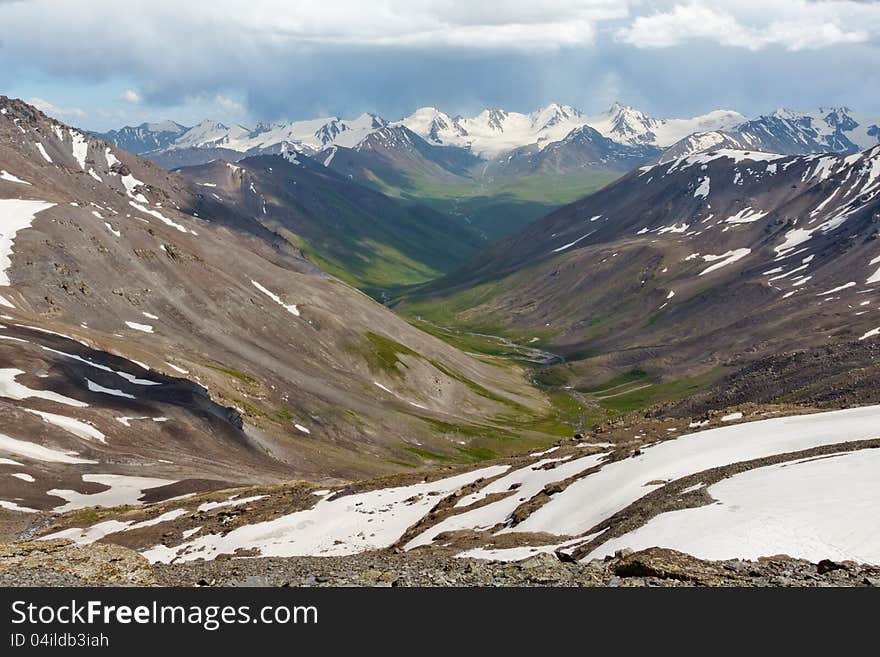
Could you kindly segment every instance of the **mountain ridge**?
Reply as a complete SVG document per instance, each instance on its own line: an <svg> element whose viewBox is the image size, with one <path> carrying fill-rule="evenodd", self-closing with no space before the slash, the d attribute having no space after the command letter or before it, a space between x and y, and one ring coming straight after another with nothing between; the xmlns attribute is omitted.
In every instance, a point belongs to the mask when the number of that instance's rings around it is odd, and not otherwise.
<svg viewBox="0 0 880 657"><path fill-rule="evenodd" d="M576 386L634 369L688 376L792 347L810 348L872 339L879 324L872 292L878 281L876 243L880 213L880 150L879 146L859 153L792 156L729 150L710 151L641 167L598 192L548 215L516 235L503 239L457 273L431 283L404 298L401 311L441 322L434 309L451 308L442 321L536 335L540 344L572 359L565 369Z"/></svg>
<svg viewBox="0 0 880 657"><path fill-rule="evenodd" d="M353 148L369 135L387 126L404 126L432 144L466 149L479 158L488 159L525 146L534 145L540 148L563 139L574 129L589 126L619 144L666 148L694 133L716 131L743 135L754 149L766 143L758 133L774 129L784 131L791 148L800 141L803 149L810 140L803 135L813 135L812 147L830 150L863 149L880 141L880 118L853 111L846 107L822 108L807 113L781 109L750 119L734 110L715 110L687 119L656 118L616 101L609 109L594 115L588 115L571 106L553 103L527 114L498 109L486 109L472 117L451 115L433 107L421 107L403 119L388 121L369 112L350 120L332 117L259 125L252 130L239 126L230 127L207 120L194 127L177 132L173 140L163 139L161 147L155 148L157 140L147 143L151 151L192 147L224 147L237 152L254 154L258 151L285 145L290 149L313 154L335 145ZM149 123L121 130L148 132ZM103 136L119 138L120 130Z"/></svg>

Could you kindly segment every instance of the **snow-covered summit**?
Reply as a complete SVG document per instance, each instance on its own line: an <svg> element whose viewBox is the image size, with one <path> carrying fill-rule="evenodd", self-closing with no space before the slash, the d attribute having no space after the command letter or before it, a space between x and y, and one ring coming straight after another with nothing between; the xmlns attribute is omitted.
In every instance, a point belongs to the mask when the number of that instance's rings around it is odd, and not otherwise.
<svg viewBox="0 0 880 657"><path fill-rule="evenodd" d="M223 148L243 153L288 150L313 154L332 147L356 148L368 137L389 126L406 128L433 145L462 148L481 158L491 160L525 146L543 150L550 144L560 142L576 130L588 126L615 143L628 147L663 149L673 147L676 156L717 146L796 154L833 151L856 152L880 143L880 118L854 112L847 107L825 107L809 112L780 108L751 120L735 110L721 109L688 118L657 118L631 106L616 102L603 112L587 115L570 105L553 102L528 114L500 108L487 108L472 116L453 115L433 106L421 107L402 119L390 122L376 114L364 113L352 119L329 116L283 123L262 123L251 129L238 125L230 127L216 121L206 120L191 128L167 121L107 133L106 137L131 146L138 153L160 149Z"/></svg>

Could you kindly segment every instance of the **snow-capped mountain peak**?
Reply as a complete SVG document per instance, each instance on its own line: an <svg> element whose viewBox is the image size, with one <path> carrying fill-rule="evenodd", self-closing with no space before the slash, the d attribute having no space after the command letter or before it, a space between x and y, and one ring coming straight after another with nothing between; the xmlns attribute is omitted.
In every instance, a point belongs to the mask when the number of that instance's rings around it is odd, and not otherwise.
<svg viewBox="0 0 880 657"><path fill-rule="evenodd" d="M351 121L336 119L322 127L315 133L321 145L319 149L332 145L354 148L366 137L376 131L382 129L388 125L387 121L375 114L365 113Z"/></svg>
<svg viewBox="0 0 880 657"><path fill-rule="evenodd" d="M775 118L786 119L791 119L797 116L795 112L785 107L781 106L771 112L769 115Z"/></svg>
<svg viewBox="0 0 880 657"><path fill-rule="evenodd" d="M283 127L283 124L268 122L258 122L255 126L252 134L260 134L268 132Z"/></svg>
<svg viewBox="0 0 880 657"><path fill-rule="evenodd" d="M854 112L847 107L821 107L814 111L800 112L785 108L780 108L770 113L743 123L736 132L751 147L800 154L829 151L854 152L872 147L880 141L880 117Z"/></svg>
<svg viewBox="0 0 880 657"><path fill-rule="evenodd" d="M313 154L334 146L354 149L370 136L388 127L403 127L435 146L457 147L485 160L492 160L522 148L542 150L551 144L562 142L573 131L588 126L620 146L638 149L645 153L671 148L675 157L707 148L720 147L797 154L824 152L856 152L880 143L880 118L857 113L844 106L823 107L811 112L801 112L782 107L751 120L734 110L720 109L689 118L658 118L622 102L615 102L605 111L589 116L569 105L553 102L530 113L522 113L499 108L487 108L472 117L453 116L433 106L421 107L405 118L391 123L373 113L364 113L352 120L333 116L284 123L260 123L252 130L238 125L229 127L219 122L207 120L189 129L169 121L121 129L104 135L119 145L141 153L200 148L219 148L250 154L289 150Z"/></svg>
<svg viewBox="0 0 880 657"><path fill-rule="evenodd" d="M477 118L483 121L490 129L504 132L504 125L509 115L509 113L503 110L497 109L490 109L488 108L481 112Z"/></svg>
<svg viewBox="0 0 880 657"><path fill-rule="evenodd" d="M368 113L363 113L351 123L355 125L363 125L368 126L374 129L380 129L385 127L389 123L384 119L376 114Z"/></svg>
<svg viewBox="0 0 880 657"><path fill-rule="evenodd" d="M624 106L616 101L609 110L592 119L589 124L601 133L615 141L622 143L638 144L651 143L655 140L654 131L658 124L656 119L630 106Z"/></svg>
<svg viewBox="0 0 880 657"><path fill-rule="evenodd" d="M538 129L548 128L563 122L579 119L582 115L580 111L573 107L568 105L560 105L556 103L550 103L549 105L536 111L531 114L533 125Z"/></svg>
<svg viewBox="0 0 880 657"><path fill-rule="evenodd" d="M164 120L158 122L141 124L140 128L156 133L166 132L179 134L183 132L188 128L172 120Z"/></svg>
<svg viewBox="0 0 880 657"><path fill-rule="evenodd" d="M409 116L392 125L402 125L425 139L432 144L442 145L467 146L467 131L459 123L460 117L453 117L434 107L423 107L418 109Z"/></svg>
<svg viewBox="0 0 880 657"><path fill-rule="evenodd" d="M224 147L230 142L247 136L250 132L247 128L237 125L230 127L216 121L206 119L182 134L175 142L175 147L179 148L194 147Z"/></svg>
<svg viewBox="0 0 880 657"><path fill-rule="evenodd" d="M126 150L141 153L151 152L169 147L183 133L189 129L185 126L170 120L165 120L157 122L146 122L136 126L128 126L105 133L104 137Z"/></svg>
<svg viewBox="0 0 880 657"><path fill-rule="evenodd" d="M619 143L631 145L651 145L665 148L694 133L730 129L746 121L746 117L737 112L728 110L718 110L694 117L682 119L670 118L658 119L630 106L615 102L607 111L587 119L587 123L607 137Z"/></svg>

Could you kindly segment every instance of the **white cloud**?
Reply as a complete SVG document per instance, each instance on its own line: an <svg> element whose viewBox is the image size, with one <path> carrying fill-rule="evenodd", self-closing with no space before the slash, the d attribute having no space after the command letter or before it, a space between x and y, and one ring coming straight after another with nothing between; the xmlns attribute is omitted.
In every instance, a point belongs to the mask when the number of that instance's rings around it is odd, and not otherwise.
<svg viewBox="0 0 880 657"><path fill-rule="evenodd" d="M865 42L880 33L880 4L864 3L845 0L766 0L760 3L755 0L722 1L712 2L694 2L687 4L677 4L667 10L636 17L631 24L616 31L619 40L640 48L668 48L696 39L713 41L724 46L739 47L754 51L771 46L779 46L791 51L816 49L841 44Z"/></svg>
<svg viewBox="0 0 880 657"><path fill-rule="evenodd" d="M121 95L121 99L127 103L136 104L140 104L142 101L142 97L140 93L134 90L130 89L126 89Z"/></svg>
<svg viewBox="0 0 880 657"><path fill-rule="evenodd" d="M778 105L844 103L875 111L880 99L876 61L880 36L880 3L845 0L381 0L247 0L121 2L106 0L0 2L0 59L6 92L24 96L37 94L88 110L90 127L121 123L101 111L123 109L126 123L170 117L192 123L208 115L229 123L375 111L395 117L420 104L438 105L454 112L476 111L483 103L523 110L557 99L594 110L616 98L675 114L677 106L698 107L702 112L722 102L748 112Z"/></svg>
<svg viewBox="0 0 880 657"><path fill-rule="evenodd" d="M630 0L497 0L489 4L467 0L355 0L299 0L293 4L287 0L214 0L208 12L204 3L181 3L177 0L154 0L149 3L121 3L116 0L85 0L69 6L46 0L33 0L27 3L0 5L0 19L11 42L32 38L45 47L63 50L71 46L71 40L104 44L105 51L122 52L150 44L150 57L190 53L212 43L242 49L242 55L290 46L431 47L453 46L470 48L553 49L560 46L589 44L593 40L598 22L627 17ZM154 51L156 34L164 35L161 54Z"/></svg>
<svg viewBox="0 0 880 657"><path fill-rule="evenodd" d="M58 118L74 117L77 118L84 118L87 114L79 108L61 108L44 99L37 97L32 97L27 101L35 107L46 114Z"/></svg>
<svg viewBox="0 0 880 657"><path fill-rule="evenodd" d="M246 110L244 105L233 99L218 94L214 99L216 104L220 105L223 109L233 113L244 114Z"/></svg>
<svg viewBox="0 0 880 657"><path fill-rule="evenodd" d="M470 48L552 49L559 46L592 43L598 22L625 17L628 13L629 0L497 0L491 4L468 0L399 0L349 1L302 0L293 7L288 3L275 0L258 0L255 7L249 7L250 14L242 17L249 27L274 33L277 40L293 40L301 43L370 46L452 46Z"/></svg>

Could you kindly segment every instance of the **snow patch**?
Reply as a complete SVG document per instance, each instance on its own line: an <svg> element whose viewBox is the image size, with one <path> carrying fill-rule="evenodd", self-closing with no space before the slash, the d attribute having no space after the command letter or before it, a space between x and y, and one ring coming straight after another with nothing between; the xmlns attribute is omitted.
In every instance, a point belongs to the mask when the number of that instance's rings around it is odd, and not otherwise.
<svg viewBox="0 0 880 657"><path fill-rule="evenodd" d="M130 200L129 204L138 210L153 217L157 218L165 224L172 227L181 232L185 233L190 232L193 234L198 234L193 231L189 231L183 226L166 217L157 211L134 202ZM147 199L143 199L145 203Z"/></svg>
<svg viewBox="0 0 880 657"><path fill-rule="evenodd" d="M730 251L722 255L706 255L702 256L704 260L708 262L719 261L700 272L700 276L722 268L743 258L752 252L750 248L742 248Z"/></svg>
<svg viewBox="0 0 880 657"><path fill-rule="evenodd" d="M557 253L565 250L575 245L584 239L597 232L594 230L571 242L555 249L553 249L552 253Z"/></svg>
<svg viewBox="0 0 880 657"><path fill-rule="evenodd" d="M137 322L126 321L125 323L129 328L143 332L148 333L154 333L153 328L151 325L136 323Z"/></svg>
<svg viewBox="0 0 880 657"><path fill-rule="evenodd" d="M38 142L36 144L37 149L46 161L53 164L53 161L46 151L42 143Z"/></svg>
<svg viewBox="0 0 880 657"><path fill-rule="evenodd" d="M136 397L117 389L106 388L88 379L86 379L88 391L105 394L122 398L135 399Z"/></svg>
<svg viewBox="0 0 880 657"><path fill-rule="evenodd" d="M8 172L4 170L0 169L0 180L5 180L10 182L28 185L32 185L31 183L21 179Z"/></svg>
<svg viewBox="0 0 880 657"><path fill-rule="evenodd" d="M79 165L81 169L86 170L86 160L88 149L88 140L80 133L72 129L69 129L69 133L72 141L72 155Z"/></svg>
<svg viewBox="0 0 880 657"><path fill-rule="evenodd" d="M816 296L826 296L855 286L858 284L855 282L850 282L819 294Z"/></svg>
<svg viewBox="0 0 880 657"><path fill-rule="evenodd" d="M242 505L265 498L268 495L259 495L243 498L239 498L238 495L234 495L226 500L217 502L207 502L200 504L197 508L197 512L206 512L217 508L232 507Z"/></svg>
<svg viewBox="0 0 880 657"><path fill-rule="evenodd" d="M0 199L0 286L7 286L11 285L8 273L11 263L11 257L14 241L18 231L30 227L37 214L55 206L57 204L35 200Z"/></svg>
<svg viewBox="0 0 880 657"><path fill-rule="evenodd" d="M285 308L287 311L296 316L300 316L300 312L295 304L285 304L280 297L269 290L256 281L252 280L250 281L256 288L278 304Z"/></svg>
<svg viewBox="0 0 880 657"><path fill-rule="evenodd" d="M66 405L81 408L89 407L89 404L49 391L31 389L22 384L18 383L15 379L26 372L13 368L7 368L5 369L0 369L0 397L3 397L15 400L20 400L32 398L38 398Z"/></svg>
<svg viewBox="0 0 880 657"><path fill-rule="evenodd" d="M507 496L494 502L449 517L434 525L408 542L403 548L407 550L432 543L437 536L443 532L467 529L485 530L500 524L510 525L511 515L520 504L538 494L547 484L567 479L598 465L607 454L594 454L557 465L555 468L545 469L541 466L553 463L555 459L545 459L510 473L492 482L476 493L466 496L456 504L456 508L465 508L484 499L487 495L508 493Z"/></svg>
<svg viewBox="0 0 880 657"><path fill-rule="evenodd" d="M90 494L80 493L74 490L62 489L47 490L47 494L59 497L68 502L52 510L62 512L85 507L98 506L110 507L124 505L138 505L143 504L141 498L146 490L176 483L176 480L170 480L113 474L84 474L81 479L85 482L96 483L110 487L106 491ZM41 539L46 540L52 537L59 538L68 536L49 535Z"/></svg>
<svg viewBox="0 0 880 657"><path fill-rule="evenodd" d="M12 438L0 433L0 450L12 454L39 461L47 462L73 464L94 464L98 462L78 457L77 452L69 450L65 451L56 450L33 443Z"/></svg>
<svg viewBox="0 0 880 657"><path fill-rule="evenodd" d="M106 438L104 434L90 424L76 419L65 416L32 409L24 409L26 411L39 416L46 422L62 429L67 432L89 441L94 440L106 444Z"/></svg>

